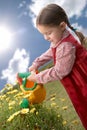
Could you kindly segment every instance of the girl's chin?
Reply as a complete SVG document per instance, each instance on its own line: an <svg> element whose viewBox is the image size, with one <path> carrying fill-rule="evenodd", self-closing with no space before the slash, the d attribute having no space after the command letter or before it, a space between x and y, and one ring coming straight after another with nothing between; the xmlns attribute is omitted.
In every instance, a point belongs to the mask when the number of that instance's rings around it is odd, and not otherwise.
<svg viewBox="0 0 87 130"><path fill-rule="evenodd" d="M56 41L51 43L56 44L59 42Z"/></svg>

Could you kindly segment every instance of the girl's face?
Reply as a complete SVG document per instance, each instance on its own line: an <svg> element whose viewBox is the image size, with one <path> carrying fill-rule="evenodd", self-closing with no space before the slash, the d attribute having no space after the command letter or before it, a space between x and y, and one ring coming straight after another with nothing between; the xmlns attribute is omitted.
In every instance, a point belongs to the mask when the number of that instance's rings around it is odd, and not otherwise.
<svg viewBox="0 0 87 130"><path fill-rule="evenodd" d="M61 38L63 35L63 33L66 27L66 25L63 21L60 25L52 27L43 25L38 25L37 28L39 32L43 35L46 40L50 42L55 44L58 43L58 42Z"/></svg>

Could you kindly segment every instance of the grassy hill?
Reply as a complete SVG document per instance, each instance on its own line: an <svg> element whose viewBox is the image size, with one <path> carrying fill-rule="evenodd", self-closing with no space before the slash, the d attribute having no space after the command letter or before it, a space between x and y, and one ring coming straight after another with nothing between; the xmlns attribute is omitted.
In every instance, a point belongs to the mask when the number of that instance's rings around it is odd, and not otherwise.
<svg viewBox="0 0 87 130"><path fill-rule="evenodd" d="M47 95L45 101L44 100L43 104L34 105L30 106L30 108L25 110L20 108L20 103L24 97L23 93L21 92L19 86L17 89L17 85L14 90L12 86L6 85L9 87L3 88L5 89L1 92L5 92L5 94L1 94L0 97L0 130L84 130L78 117L70 101L68 96L63 88L63 87L58 81L54 81L56 82L49 83L45 85L47 93ZM8 88L8 92L7 90Z"/></svg>
<svg viewBox="0 0 87 130"><path fill-rule="evenodd" d="M18 84L14 85L14 86L10 84L6 84L4 89L0 92L0 130L84 130L79 119L67 94L65 90L58 80L47 84L45 84L46 92L47 93L46 98L42 104L32 105L30 105L30 107L26 109L22 109L20 106L20 104L23 98L25 97L23 93L22 93Z"/></svg>

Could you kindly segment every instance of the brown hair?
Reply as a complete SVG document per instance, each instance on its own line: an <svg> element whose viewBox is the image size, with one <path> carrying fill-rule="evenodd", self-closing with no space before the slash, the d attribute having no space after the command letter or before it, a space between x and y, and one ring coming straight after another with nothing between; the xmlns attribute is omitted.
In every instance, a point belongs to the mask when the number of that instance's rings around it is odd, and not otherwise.
<svg viewBox="0 0 87 130"><path fill-rule="evenodd" d="M62 9L59 5L53 4L48 4L47 6L43 8L37 17L36 21L36 25L39 25L37 24L42 25L57 26L58 25L62 22L65 22L70 29L73 30L78 37L81 43L82 43L85 37L81 32L77 31L71 26L67 15L63 8Z"/></svg>

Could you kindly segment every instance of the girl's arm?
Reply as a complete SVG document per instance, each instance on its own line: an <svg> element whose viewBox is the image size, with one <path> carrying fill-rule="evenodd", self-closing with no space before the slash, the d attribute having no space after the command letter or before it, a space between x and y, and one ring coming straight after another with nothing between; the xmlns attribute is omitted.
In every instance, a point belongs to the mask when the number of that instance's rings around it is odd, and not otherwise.
<svg viewBox="0 0 87 130"><path fill-rule="evenodd" d="M68 75L71 71L75 61L76 56L75 58L75 56L76 48L70 43L67 42L63 44L59 44L61 45L57 48L56 53L56 62L55 66L49 69L47 69L43 71L38 74L34 75L34 78L36 82L45 84L46 83L52 81L61 79Z"/></svg>
<svg viewBox="0 0 87 130"><path fill-rule="evenodd" d="M35 71L36 70L41 66L52 59L52 52L50 47L48 50L39 57L36 58L32 65L32 66L29 67L29 71Z"/></svg>

